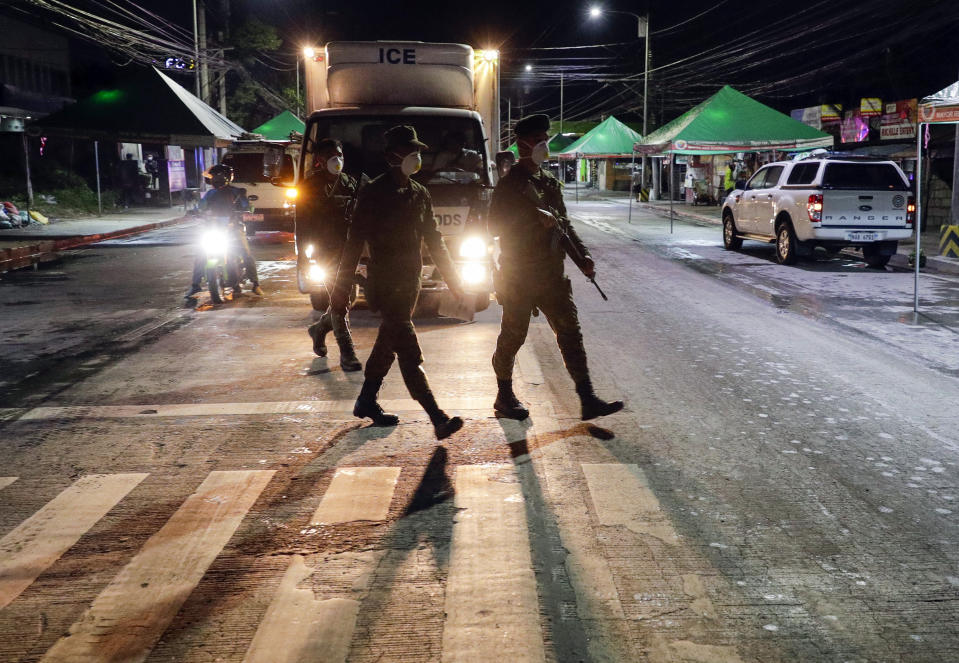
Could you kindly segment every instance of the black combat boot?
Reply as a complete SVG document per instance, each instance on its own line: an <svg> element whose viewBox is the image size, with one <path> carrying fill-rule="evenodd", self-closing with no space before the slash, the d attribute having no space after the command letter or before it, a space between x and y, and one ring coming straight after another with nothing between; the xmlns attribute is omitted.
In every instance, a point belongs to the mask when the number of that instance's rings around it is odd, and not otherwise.
<svg viewBox="0 0 959 663"><path fill-rule="evenodd" d="M529 417L529 411L517 397L513 391L511 380L497 380L498 386L498 392L494 404L494 411L497 415L507 418L517 420L523 420Z"/></svg>
<svg viewBox="0 0 959 663"><path fill-rule="evenodd" d="M425 397L418 399L420 403L428 415L434 427L434 431L437 439L440 440L447 438L462 428L464 424L463 419L458 416L450 417L442 410L439 407L431 391Z"/></svg>
<svg viewBox="0 0 959 663"><path fill-rule="evenodd" d="M367 378L364 382L359 396L354 406L353 415L359 418L371 418L374 426L395 426L400 422L397 415L385 412L377 401L377 394L383 380L374 380Z"/></svg>
<svg viewBox="0 0 959 663"><path fill-rule="evenodd" d="M623 409L624 403L620 401L606 402L596 396L590 379L586 378L576 384L576 391L579 396L581 403L582 420L585 421L617 412Z"/></svg>
<svg viewBox="0 0 959 663"><path fill-rule="evenodd" d="M316 355L320 357L326 357L328 352L325 340L327 334L332 330L332 326L329 313L324 313L319 320L308 327L308 333L313 340L313 350Z"/></svg>
<svg viewBox="0 0 959 663"><path fill-rule="evenodd" d="M362 365L356 355L348 324L345 317L331 312L330 318L332 329L340 350L340 366L344 372L354 372L362 369Z"/></svg>

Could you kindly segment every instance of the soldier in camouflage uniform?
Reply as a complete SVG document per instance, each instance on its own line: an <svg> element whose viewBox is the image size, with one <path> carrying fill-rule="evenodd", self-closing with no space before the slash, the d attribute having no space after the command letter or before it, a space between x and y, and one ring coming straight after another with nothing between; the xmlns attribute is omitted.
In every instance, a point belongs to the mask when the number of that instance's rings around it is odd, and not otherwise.
<svg viewBox="0 0 959 663"><path fill-rule="evenodd" d="M385 413L377 401L378 391L395 358L398 362L406 386L411 396L421 404L431 419L438 439L444 439L461 428L464 421L459 417L450 417L439 408L421 366L423 359L411 317L420 289L422 265L421 245L423 240L452 293L460 299L464 297L454 266L435 222L430 196L426 188L409 178L421 167L420 149L424 147L411 126L395 126L386 133L386 159L390 169L366 185L360 193L336 280L333 305L335 310L345 310L348 304L348 289L364 244L368 244L370 257L365 295L372 310L379 311L382 317L376 340L365 368L365 380L352 413L359 418L371 418L376 426L395 426L399 420L396 415Z"/></svg>
<svg viewBox="0 0 959 663"><path fill-rule="evenodd" d="M301 201L297 206L297 244L302 252L307 244L312 244L327 276L327 289L331 289L349 230L352 209L357 193L357 182L342 170L344 165L342 146L339 141L330 138L319 141L314 152L314 170L302 185ZM320 357L327 356L326 334L332 331L340 350L340 365L344 371L358 371L363 368L355 353L347 314L329 308L307 330L313 341L313 351Z"/></svg>
<svg viewBox="0 0 959 663"><path fill-rule="evenodd" d="M587 277L595 277L595 265L567 217L560 182L539 166L548 156L547 145L549 122L547 115L532 115L518 122L515 128L520 159L498 183L494 191L490 210L489 229L500 241L500 266L495 285L498 300L503 308L501 330L492 362L499 386L493 410L500 416L521 420L529 416L529 411L517 398L512 387L512 373L516 354L525 341L532 312L537 309L542 311L554 332L567 369L575 384L581 403L582 420L587 420L619 411L624 407L621 401L605 402L594 394L589 374L583 340L569 279L564 272L565 254L560 229L565 232L584 259L581 269Z"/></svg>

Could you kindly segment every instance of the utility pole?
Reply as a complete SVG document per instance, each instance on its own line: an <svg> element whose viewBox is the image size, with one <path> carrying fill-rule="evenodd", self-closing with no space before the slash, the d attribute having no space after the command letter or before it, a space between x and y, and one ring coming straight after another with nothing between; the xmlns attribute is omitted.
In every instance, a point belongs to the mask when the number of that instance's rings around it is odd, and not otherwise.
<svg viewBox="0 0 959 663"><path fill-rule="evenodd" d="M955 133L954 160L952 184L951 209L951 225L959 225L959 124L957 124ZM918 266L920 256L916 255L916 263ZM921 226L922 220L918 218L917 225Z"/></svg>
<svg viewBox="0 0 959 663"><path fill-rule="evenodd" d="M648 86L649 64L649 13L645 17L639 21L639 29L643 33L645 49L644 58L643 115L643 138L646 138L648 131ZM641 189L646 186L646 167L648 156L644 154L642 157L641 168Z"/></svg>
<svg viewBox="0 0 959 663"><path fill-rule="evenodd" d="M223 17L223 30L220 39L221 47L228 41L230 33L230 0L222 0L221 9ZM219 81L219 109L221 114L226 116L227 112L226 95L226 81L227 69L224 67L220 74ZM219 54L222 67L225 62L225 49L220 49Z"/></svg>
<svg viewBox="0 0 959 663"><path fill-rule="evenodd" d="M193 25L194 47L194 67L195 89L195 94L199 99L200 95L199 55L198 25L197 14L197 4L196 0L193 0Z"/></svg>
<svg viewBox="0 0 959 663"><path fill-rule="evenodd" d="M560 106L559 133L563 134L564 124L563 108L564 104L564 73L560 71Z"/></svg>
<svg viewBox="0 0 959 663"><path fill-rule="evenodd" d="M205 0L199 0L197 17L198 25L198 47L199 51L202 55L199 63L200 71L200 99L206 103L210 102L209 76L207 52L207 38Z"/></svg>

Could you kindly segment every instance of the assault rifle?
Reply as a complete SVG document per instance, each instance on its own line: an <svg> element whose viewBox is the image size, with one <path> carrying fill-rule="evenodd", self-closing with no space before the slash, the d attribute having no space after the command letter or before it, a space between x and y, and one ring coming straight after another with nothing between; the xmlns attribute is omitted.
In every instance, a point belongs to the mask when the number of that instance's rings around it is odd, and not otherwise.
<svg viewBox="0 0 959 663"><path fill-rule="evenodd" d="M563 250L583 273L587 263L587 259L572 240L567 232L563 229L561 220L563 217L556 210L549 206L532 184L528 183L524 190L524 194L539 210L548 212L556 219L557 223L553 229ZM587 276L605 302L609 299L596 281L594 276Z"/></svg>

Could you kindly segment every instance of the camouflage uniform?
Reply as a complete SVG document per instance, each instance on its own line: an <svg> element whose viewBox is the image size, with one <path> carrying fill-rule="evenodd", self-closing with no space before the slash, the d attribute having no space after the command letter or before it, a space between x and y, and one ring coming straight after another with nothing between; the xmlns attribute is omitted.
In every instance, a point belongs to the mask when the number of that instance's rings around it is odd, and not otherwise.
<svg viewBox="0 0 959 663"><path fill-rule="evenodd" d="M411 317L420 289L422 265L421 244L425 242L434 261L448 283L458 277L434 218L430 195L425 187L412 179L400 187L388 172L373 180L360 192L349 235L337 276L336 287L340 293L345 291L359 259L364 243L368 244L370 257L365 291L371 310L380 312L382 319L375 343L365 368L365 376L368 381L382 381L396 357L409 394L419 402L432 397L426 377L420 366L423 358Z"/></svg>
<svg viewBox="0 0 959 663"><path fill-rule="evenodd" d="M522 168L514 167L498 183L493 193L489 225L491 233L499 236L501 253L499 271L495 283L497 298L503 309L501 329L492 361L497 380L511 380L516 354L526 340L531 315L536 308L542 311L554 332L567 369L573 380L578 383L589 378L585 349L569 279L564 272L565 253L556 230L544 227L538 217L537 208L551 211L585 259L590 255L568 220L560 183L550 174L541 168L531 175Z"/></svg>
<svg viewBox="0 0 959 663"><path fill-rule="evenodd" d="M314 243L315 255L328 277L326 286L331 297L334 278L345 246L350 226L350 217L358 189L356 180L345 173L340 173L331 184L316 173L303 182L302 202L297 207L297 219L296 226L297 244L301 253L307 244ZM341 358L345 351L349 356L354 354L347 313L328 309L308 330L311 337L322 339L328 331L332 331L341 349ZM320 342L317 352L325 355L325 343ZM353 368L360 369L357 362Z"/></svg>

